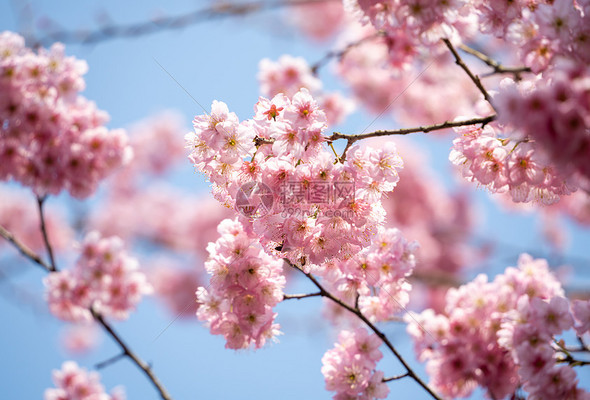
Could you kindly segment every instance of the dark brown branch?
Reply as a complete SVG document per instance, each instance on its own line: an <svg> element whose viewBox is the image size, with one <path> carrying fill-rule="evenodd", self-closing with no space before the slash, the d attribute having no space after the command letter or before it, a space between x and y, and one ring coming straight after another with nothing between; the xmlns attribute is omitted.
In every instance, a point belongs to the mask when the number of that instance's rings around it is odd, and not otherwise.
<svg viewBox="0 0 590 400"><path fill-rule="evenodd" d="M513 67L505 67L500 63L491 58L485 54L466 45L462 44L458 47L464 52L474 56L489 66L493 69L493 71L483 76L489 76L495 74L512 74L516 80L521 80L521 73L530 73L532 72L530 68L525 66Z"/></svg>
<svg viewBox="0 0 590 400"><path fill-rule="evenodd" d="M14 246L21 254L41 267L48 272L52 272L53 271L52 267L48 264L38 255L26 245L18 240L12 233L0 225L0 235Z"/></svg>
<svg viewBox="0 0 590 400"><path fill-rule="evenodd" d="M408 371L406 373L399 375L386 378L383 378L382 382L388 382L397 380L410 376Z"/></svg>
<svg viewBox="0 0 590 400"><path fill-rule="evenodd" d="M367 133L352 135L346 135L339 132L334 132L330 137L326 138L328 142L340 139L346 139L347 143L343 154L340 158L343 162L346 156L346 152L356 141L369 138L385 136L402 135L419 132L427 133L433 131L456 127L480 124L484 126L496 119L496 115L494 114L485 117L481 117L458 121L445 121L445 122L433 125L410 128L405 128L394 130L380 130Z"/></svg>
<svg viewBox="0 0 590 400"><path fill-rule="evenodd" d="M57 271L53 250L49 240L48 234L47 232L46 221L44 213L44 202L47 197L37 197L38 208L40 221L40 227L42 234L44 243L49 257L50 263L50 271L53 272Z"/></svg>
<svg viewBox="0 0 590 400"><path fill-rule="evenodd" d="M443 399L435 393L413 370L398 351L395 348L384 333L383 333L356 308L350 306L334 296L323 287L311 273L307 273L297 266L292 263L287 259L283 259L289 266L301 272L319 289L321 296L329 299L345 309L356 315L360 319L378 336L405 368L409 377L410 377L429 393L434 399L441 400Z"/></svg>
<svg viewBox="0 0 590 400"><path fill-rule="evenodd" d="M302 294L291 294L293 295L285 294L283 296L283 301L292 299L296 299L298 300L311 297L315 297L323 295L320 293L322 292L314 292L316 293Z"/></svg>
<svg viewBox="0 0 590 400"><path fill-rule="evenodd" d="M94 318L115 341L122 350L124 355L131 359L145 374L159 393L161 398L164 400L171 400L172 398L153 372L150 366L136 355L120 337L108 323L104 320L103 316L91 309Z"/></svg>
<svg viewBox="0 0 590 400"><path fill-rule="evenodd" d="M451 43L448 39L444 38L443 41L453 55L455 59L455 63L463 69L483 95L486 101L493 107L490 96L487 91L482 84L478 76L473 74L464 62Z"/></svg>
<svg viewBox="0 0 590 400"><path fill-rule="evenodd" d="M99 363L95 364L95 369L99 370L100 369L104 368L126 357L127 355L123 352L112 357Z"/></svg>
<svg viewBox="0 0 590 400"><path fill-rule="evenodd" d="M195 24L224 18L244 16L258 12L274 10L284 7L303 5L336 0L279 0L277 1L255 1L244 3L219 2L211 6L180 15L159 18L141 22L124 25L106 24L94 30L57 30L48 33L43 37L33 43L33 47L40 45L48 45L57 41L64 43L93 44L113 39L137 37L169 30L178 30Z"/></svg>

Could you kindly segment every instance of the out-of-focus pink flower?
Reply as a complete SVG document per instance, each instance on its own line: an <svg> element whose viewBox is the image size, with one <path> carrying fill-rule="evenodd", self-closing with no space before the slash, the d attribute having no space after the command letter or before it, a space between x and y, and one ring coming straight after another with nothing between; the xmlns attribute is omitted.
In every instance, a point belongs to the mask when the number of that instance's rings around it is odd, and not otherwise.
<svg viewBox="0 0 590 400"><path fill-rule="evenodd" d="M50 388L45 390L44 397L45 400L125 400L125 394L122 387L114 388L111 394L107 394L104 387L100 382L100 375L96 372L89 372L85 369L79 367L74 361L66 361L62 366L62 370L53 370L53 380L56 388Z"/></svg>

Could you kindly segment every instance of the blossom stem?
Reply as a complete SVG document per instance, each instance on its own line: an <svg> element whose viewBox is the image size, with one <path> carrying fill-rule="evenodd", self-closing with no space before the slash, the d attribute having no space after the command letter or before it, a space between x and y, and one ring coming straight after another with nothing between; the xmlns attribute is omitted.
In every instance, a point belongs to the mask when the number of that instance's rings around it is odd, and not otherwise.
<svg viewBox="0 0 590 400"><path fill-rule="evenodd" d="M403 357L395 348L383 332L382 332L358 309L350 306L334 296L323 287L311 273L307 273L287 259L283 259L288 265L304 274L319 290L321 296L329 299L345 309L356 315L360 319L378 336L405 368L409 377L410 377L420 385L433 398L437 400L442 400L442 398L431 389L413 370Z"/></svg>
<svg viewBox="0 0 590 400"><path fill-rule="evenodd" d="M454 47L448 39L444 38L442 40L451 52L455 59L455 63L461 67L466 73L474 83L483 95L486 101L494 108L489 94L482 84L478 76L473 74L466 64L464 62Z"/></svg>

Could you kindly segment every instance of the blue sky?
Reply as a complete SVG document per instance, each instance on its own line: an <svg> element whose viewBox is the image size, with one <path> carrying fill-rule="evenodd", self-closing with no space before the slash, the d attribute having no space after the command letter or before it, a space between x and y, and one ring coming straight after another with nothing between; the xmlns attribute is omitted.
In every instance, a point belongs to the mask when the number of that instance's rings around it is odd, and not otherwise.
<svg viewBox="0 0 590 400"><path fill-rule="evenodd" d="M202 105L208 112L212 99L222 100L243 119L249 118L258 96L257 72L259 60L264 57L275 59L284 54L302 56L311 62L318 60L330 48L327 44L315 46L305 42L296 31L284 28L276 14L265 13L254 17L220 20L138 38L113 40L91 46L67 45L66 52L88 61L90 69L86 76L87 88L84 94L111 115L110 127L123 127L163 109L176 109L185 116L187 129L194 115L203 113ZM334 339L321 317L321 302L316 298L278 305L277 309L284 334L279 343L255 352L225 350L222 338L213 336L196 322L176 321L167 328L174 318L152 299L146 299L128 321L115 325L139 355L153 364L155 371L176 399L329 399L320 370L322 354L332 345ZM48 313L42 298L42 271L11 254L0 261L17 265L23 272L9 281L0 281L0 313L3 321L0 337L0 386L4 399L37 399L51 384L51 370L58 368L69 356L58 347L58 335L63 324ZM153 0L138 2L102 1L71 2L58 0L50 2L33 2L34 19L49 17L63 27L71 29L95 26L97 15L106 11L116 23L145 21L163 9ZM473 191L483 216L479 229L482 235L515 244L496 260L494 266L498 269L515 264L518 251L543 252L534 216L521 216L500 212L484 191ZM141 373L125 359L101 371L106 388L125 385L129 399L157 399L156 393ZM432 154L434 166L447 184L452 184L448 159L449 142L445 140L432 141L418 134L415 140ZM568 222L572 242L567 254L588 258L590 234ZM173 182L189 190L206 191L207 187L201 177L194 175L188 162ZM105 336L99 349L77 361L87 368L119 352ZM391 384L392 398L422 398L423 393L411 380L405 379ZM384 330L407 357L414 360L403 325L384 325ZM11 1L0 2L0 30L17 30L20 26ZM340 128L343 133L360 131L374 118L360 111ZM195 10L206 3L184 0L165 6L166 14L177 14ZM402 367L387 354L379 366L389 375L403 373ZM325 69L321 75L328 89L336 89L339 83ZM375 129L395 126L395 122L382 117L373 125ZM160 68L156 60L197 100L198 105ZM290 292L312 291L305 282L296 282ZM586 271L581 282L588 288L588 275ZM14 301L16 296L26 296L26 302Z"/></svg>

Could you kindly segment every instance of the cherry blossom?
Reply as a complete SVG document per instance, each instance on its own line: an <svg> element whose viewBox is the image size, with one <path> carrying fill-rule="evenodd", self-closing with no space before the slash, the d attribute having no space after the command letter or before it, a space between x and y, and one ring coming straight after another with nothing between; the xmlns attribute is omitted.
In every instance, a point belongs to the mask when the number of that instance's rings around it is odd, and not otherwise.
<svg viewBox="0 0 590 400"><path fill-rule="evenodd" d="M14 180L31 188L39 196L59 193L64 189L75 197L84 198L92 195L100 181L131 159L132 153L126 134L121 130L110 131L104 126L108 120L107 114L97 109L97 105L78 94L85 88L83 77L88 68L85 62L65 55L64 45L56 43L49 50L41 49L36 53L24 46L24 38L10 32L2 32L0 36L0 109L0 153L4 161L0 166L0 180Z"/></svg>
<svg viewBox="0 0 590 400"><path fill-rule="evenodd" d="M80 255L73 269L54 272L45 278L46 295L50 310L55 316L65 320L79 322L92 320L91 309L103 315L119 319L126 319L130 311L134 310L144 294L151 294L153 289L139 268L137 260L129 256L123 248L123 242L117 237L103 238L96 230L86 235L80 247Z"/></svg>
<svg viewBox="0 0 590 400"><path fill-rule="evenodd" d="M53 370L53 380L56 388L45 389L44 400L125 400L126 396L122 387L117 387L112 390L110 394L106 394L104 386L100 382L100 375L96 372L90 372L85 369L80 367L73 361L66 361L62 366L61 370Z"/></svg>

